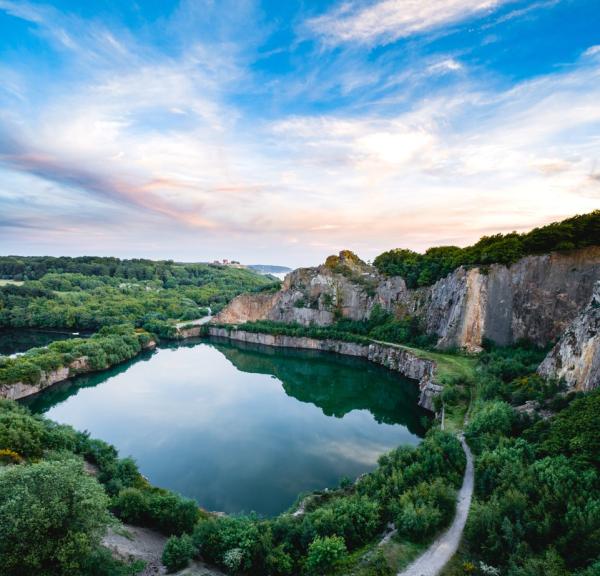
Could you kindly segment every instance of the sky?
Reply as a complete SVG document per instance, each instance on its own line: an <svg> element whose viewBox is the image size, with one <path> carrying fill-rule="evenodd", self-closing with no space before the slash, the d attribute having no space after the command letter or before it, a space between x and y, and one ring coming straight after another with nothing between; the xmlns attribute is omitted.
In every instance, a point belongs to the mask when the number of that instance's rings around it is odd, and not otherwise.
<svg viewBox="0 0 600 576"><path fill-rule="evenodd" d="M105 255L198 261L228 258L245 262L295 266L314 265L342 249L351 249L366 260L397 246L421 251L432 245L467 245L485 234L522 230L600 208L600 0L180 0L102 0L37 2L0 0L0 254L45 255Z"/></svg>

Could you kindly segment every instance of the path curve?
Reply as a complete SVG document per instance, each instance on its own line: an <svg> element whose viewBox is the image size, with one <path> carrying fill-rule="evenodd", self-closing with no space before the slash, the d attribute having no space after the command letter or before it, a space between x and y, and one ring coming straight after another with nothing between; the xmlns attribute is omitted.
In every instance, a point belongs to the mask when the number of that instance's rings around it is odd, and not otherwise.
<svg viewBox="0 0 600 576"><path fill-rule="evenodd" d="M458 436L466 456L466 467L461 488L457 496L456 514L450 527L433 542L428 549L405 569L397 574L400 576L437 576L457 551L467 519L472 497L474 485L474 471L472 454L462 434Z"/></svg>

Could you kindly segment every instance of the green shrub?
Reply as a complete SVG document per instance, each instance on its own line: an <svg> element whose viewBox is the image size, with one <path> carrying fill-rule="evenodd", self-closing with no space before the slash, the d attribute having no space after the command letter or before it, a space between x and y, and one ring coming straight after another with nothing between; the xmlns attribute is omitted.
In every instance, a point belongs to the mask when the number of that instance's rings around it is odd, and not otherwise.
<svg viewBox="0 0 600 576"><path fill-rule="evenodd" d="M309 547L305 567L308 574L317 576L331 571L347 557L347 551L344 539L338 536L323 537L323 538L317 536L311 543Z"/></svg>
<svg viewBox="0 0 600 576"><path fill-rule="evenodd" d="M162 555L162 562L170 573L185 568L195 553L195 549L191 537L186 534L179 536L171 536L166 543Z"/></svg>
<svg viewBox="0 0 600 576"><path fill-rule="evenodd" d="M400 532L412 540L419 542L434 534L449 523L453 516L455 508L455 494L452 488L439 479L432 482L422 482L402 495L398 504L398 512L395 519L396 526Z"/></svg>
<svg viewBox="0 0 600 576"><path fill-rule="evenodd" d="M79 574L87 558L97 547L109 521L107 510L108 500L102 488L96 480L84 473L81 462L76 460L56 460L32 464L0 468L0 552L3 573L27 575L44 574L57 576Z"/></svg>
<svg viewBox="0 0 600 576"><path fill-rule="evenodd" d="M8 449L13 451L26 458L34 458L42 455L44 444L45 430L42 422L32 417L28 411L18 405L14 402L0 399L0 449Z"/></svg>

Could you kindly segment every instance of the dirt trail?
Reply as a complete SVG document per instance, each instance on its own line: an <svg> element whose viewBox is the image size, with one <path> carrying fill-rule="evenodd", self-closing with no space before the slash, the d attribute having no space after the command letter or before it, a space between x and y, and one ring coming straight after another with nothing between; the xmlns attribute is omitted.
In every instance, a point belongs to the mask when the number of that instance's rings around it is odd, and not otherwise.
<svg viewBox="0 0 600 576"><path fill-rule="evenodd" d="M466 467L462 486L458 494L456 512L454 519L450 527L433 542L430 547L405 569L397 574L400 576L437 576L455 553L458 548L467 519L472 497L474 484L473 456L464 438L461 434L459 438L467 459Z"/></svg>
<svg viewBox="0 0 600 576"><path fill-rule="evenodd" d="M103 545L111 551L113 555L123 560L128 561L139 559L146 562L146 567L138 576L152 576L163 575L167 572L161 561L162 552L167 538L161 534L150 529L124 524L118 532L113 529L109 529L103 540ZM221 572L211 568L200 562L192 562L189 567L174 574L174 576L223 576Z"/></svg>

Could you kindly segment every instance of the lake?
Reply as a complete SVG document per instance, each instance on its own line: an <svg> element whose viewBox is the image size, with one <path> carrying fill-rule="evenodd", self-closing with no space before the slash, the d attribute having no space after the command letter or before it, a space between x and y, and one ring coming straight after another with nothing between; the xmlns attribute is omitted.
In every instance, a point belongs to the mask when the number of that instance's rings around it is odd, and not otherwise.
<svg viewBox="0 0 600 576"><path fill-rule="evenodd" d="M114 444L123 456L133 456L145 476L155 485L168 488L195 499L205 509L230 513L254 511L262 515L274 515L290 507L300 492L337 486L342 477L353 478L375 467L379 455L401 444L417 445L423 433L421 419L425 414L417 405L417 384L368 361L328 353L273 348L211 340L200 340L175 346L168 346L102 373L79 377L50 389L28 403L31 409Z"/></svg>
<svg viewBox="0 0 600 576"><path fill-rule="evenodd" d="M76 337L72 333L66 332L46 331L27 329L11 329L0 329L0 355L6 355L19 354L24 352L31 348L38 347L44 347L54 341Z"/></svg>

